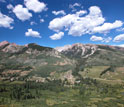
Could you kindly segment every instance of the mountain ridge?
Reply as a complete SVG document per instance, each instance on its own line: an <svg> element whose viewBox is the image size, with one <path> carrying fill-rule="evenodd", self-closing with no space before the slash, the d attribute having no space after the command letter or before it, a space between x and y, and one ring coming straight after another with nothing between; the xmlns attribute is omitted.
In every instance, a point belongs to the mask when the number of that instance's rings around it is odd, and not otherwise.
<svg viewBox="0 0 124 107"><path fill-rule="evenodd" d="M34 81L38 81L43 82L48 80L61 79L62 81L67 79L69 81L73 84L76 79L79 75L79 72L88 67L99 66L105 66L106 69L108 65L111 69L111 66L115 66L119 67L124 66L124 48L119 47L115 46L103 45L89 44L85 44L77 43L72 45L68 45L68 46L58 50L58 52L56 48L53 48L41 46L35 43L31 43L26 45L18 45L14 43L10 43L6 41L4 41L0 43L0 79L5 80L9 80L13 81L15 80Z"/></svg>
<svg viewBox="0 0 124 107"><path fill-rule="evenodd" d="M74 67L74 62L70 59L54 49L49 47L45 47L32 43L25 45L22 46L11 43L5 41L0 43L1 44L0 49L0 79L5 80L12 80L10 81L19 80L24 80L29 81L27 80L34 81L46 81L45 79L50 76L52 72L57 72L55 73L62 72L72 72L72 70Z"/></svg>
<svg viewBox="0 0 124 107"><path fill-rule="evenodd" d="M104 46L114 48L114 47L117 48L124 49L124 47L118 46L114 45L116 46L112 45L108 45L102 44L86 44L81 43L77 43L70 45L65 45L60 47L56 47L54 48L60 52L64 50L65 49L71 48L72 47L76 45L78 46L80 45L89 46L87 45L92 46Z"/></svg>

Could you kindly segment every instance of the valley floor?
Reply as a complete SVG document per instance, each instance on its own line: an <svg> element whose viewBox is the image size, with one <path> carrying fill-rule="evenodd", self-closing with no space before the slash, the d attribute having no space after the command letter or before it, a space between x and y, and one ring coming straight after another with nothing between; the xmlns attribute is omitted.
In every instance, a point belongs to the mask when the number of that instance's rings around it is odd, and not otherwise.
<svg viewBox="0 0 124 107"><path fill-rule="evenodd" d="M71 85L67 85L65 86L61 81L57 80L46 83L24 82L19 81L11 82L1 82L0 85L0 107L111 107L109 106L116 107L124 107L124 84L118 85L112 85L99 82L96 80L88 78L84 78L86 79L81 79L81 81L79 84Z"/></svg>

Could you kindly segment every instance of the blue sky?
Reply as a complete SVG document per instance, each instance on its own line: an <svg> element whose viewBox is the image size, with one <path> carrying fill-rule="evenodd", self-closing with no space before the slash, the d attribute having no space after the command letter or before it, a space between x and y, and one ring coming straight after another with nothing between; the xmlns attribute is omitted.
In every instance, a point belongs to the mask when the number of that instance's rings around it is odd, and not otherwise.
<svg viewBox="0 0 124 107"><path fill-rule="evenodd" d="M98 44L119 45L124 46L124 0L0 0L0 41L2 41L7 40L7 41L16 43L20 45L22 45L30 43L36 43L40 45L45 46L53 47L62 46L70 44L79 43L90 44L88 43L94 44Z"/></svg>

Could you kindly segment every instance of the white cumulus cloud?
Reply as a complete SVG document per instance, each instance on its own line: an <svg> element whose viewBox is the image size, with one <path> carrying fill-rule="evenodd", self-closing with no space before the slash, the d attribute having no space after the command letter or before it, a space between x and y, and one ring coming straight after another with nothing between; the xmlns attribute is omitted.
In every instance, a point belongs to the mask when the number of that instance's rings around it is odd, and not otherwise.
<svg viewBox="0 0 124 107"><path fill-rule="evenodd" d="M70 3L69 8L80 7L82 5L78 3L73 3L75 4L71 4Z"/></svg>
<svg viewBox="0 0 124 107"><path fill-rule="evenodd" d="M117 20L113 23L105 23L101 26L95 27L93 30L93 32L106 33L112 29L118 28L122 26L123 24L123 22L118 20Z"/></svg>
<svg viewBox="0 0 124 107"><path fill-rule="evenodd" d="M111 37L103 38L105 37L97 36L93 35L90 39L92 41L97 41L106 42L107 43L111 41L113 39Z"/></svg>
<svg viewBox="0 0 124 107"><path fill-rule="evenodd" d="M115 31L121 32L124 32L124 28L120 28Z"/></svg>
<svg viewBox="0 0 124 107"><path fill-rule="evenodd" d="M64 35L64 32L60 32L56 33L53 35L49 37L53 40L57 40L61 39Z"/></svg>
<svg viewBox="0 0 124 107"><path fill-rule="evenodd" d="M18 5L14 7L13 11L17 17L19 19L23 21L30 19L31 16L32 18L32 14L27 10L29 9L25 8L21 5Z"/></svg>
<svg viewBox="0 0 124 107"><path fill-rule="evenodd" d="M75 7L80 7L82 5L78 3L73 3L75 4L71 4L70 3L69 8L71 8L73 12L77 10L76 9Z"/></svg>
<svg viewBox="0 0 124 107"><path fill-rule="evenodd" d="M40 23L43 23L44 21L44 19L40 19Z"/></svg>
<svg viewBox="0 0 124 107"><path fill-rule="evenodd" d="M37 25L37 23L33 21L32 22L31 20L30 25Z"/></svg>
<svg viewBox="0 0 124 107"><path fill-rule="evenodd" d="M106 20L105 19L102 14L102 13L101 9L97 6L91 6L89 9L89 14L86 10L82 10L78 11L74 14L68 14L62 17L55 18L51 21L50 22L48 28L56 32L61 32L59 31L64 30L68 32L68 35L77 36L81 36L87 34L104 33L108 33L108 31L121 27L123 24L123 22L119 20L117 20L113 23L105 23Z"/></svg>
<svg viewBox="0 0 124 107"><path fill-rule="evenodd" d="M92 41L102 41L104 39L102 37L93 35L90 39Z"/></svg>
<svg viewBox="0 0 124 107"><path fill-rule="evenodd" d="M65 27L69 27L70 24L71 26L71 24L74 20L76 17L74 15L70 14L69 14L65 16L60 18L56 18L52 20L49 24L49 29L50 29L57 32L61 30Z"/></svg>
<svg viewBox="0 0 124 107"><path fill-rule="evenodd" d="M74 36L81 36L85 34L88 34L92 32L93 28L104 23L105 19L102 17L102 13L99 7L95 6L93 6L89 8L90 13L86 15L84 15L88 12L84 10L81 10L77 12L74 14L69 14L62 17L53 19L49 24L49 29L54 30L52 31L57 31L57 32L63 29L64 27L67 31L68 28L68 34Z"/></svg>
<svg viewBox="0 0 124 107"><path fill-rule="evenodd" d="M37 0L24 0L25 4L28 9L33 11L37 13L37 12L41 12L47 9L46 6L46 4Z"/></svg>
<svg viewBox="0 0 124 107"><path fill-rule="evenodd" d="M27 33L26 31L25 34L27 36L36 37L37 38L41 38L40 33L36 31L31 30L33 29L28 29Z"/></svg>
<svg viewBox="0 0 124 107"><path fill-rule="evenodd" d="M102 13L99 7L95 6L93 6L89 8L90 13L88 15L81 17L77 17L77 18L71 26L68 34L74 36L81 36L85 34L89 34L92 33L93 28L104 23L105 19L103 18Z"/></svg>
<svg viewBox="0 0 124 107"><path fill-rule="evenodd" d="M117 35L114 39L113 41L116 42L124 41L124 34L119 34L121 35Z"/></svg>
<svg viewBox="0 0 124 107"><path fill-rule="evenodd" d="M87 11L81 10L77 12L76 11L76 15L81 16L87 13Z"/></svg>
<svg viewBox="0 0 124 107"><path fill-rule="evenodd" d="M10 25L15 22L14 21L11 17L10 17L6 15L5 15L0 12L0 27L3 27L12 29L13 27Z"/></svg>
<svg viewBox="0 0 124 107"><path fill-rule="evenodd" d="M120 44L122 45L116 45L120 47L124 47L124 44Z"/></svg>
<svg viewBox="0 0 124 107"><path fill-rule="evenodd" d="M8 7L6 8L10 10L14 8L12 4L8 4L7 6Z"/></svg>
<svg viewBox="0 0 124 107"><path fill-rule="evenodd" d="M65 10L62 10L58 11L53 11L51 12L55 15L65 15L67 14L63 11Z"/></svg>
<svg viewBox="0 0 124 107"><path fill-rule="evenodd" d="M110 37L106 37L108 38L103 38L103 41L101 42L106 42L107 43L111 41L113 39Z"/></svg>

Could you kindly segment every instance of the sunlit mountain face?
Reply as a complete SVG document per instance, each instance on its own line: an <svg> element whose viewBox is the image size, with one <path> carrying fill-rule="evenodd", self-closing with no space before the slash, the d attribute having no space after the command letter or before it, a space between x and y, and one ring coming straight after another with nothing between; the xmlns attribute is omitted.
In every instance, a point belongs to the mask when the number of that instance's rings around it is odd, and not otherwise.
<svg viewBox="0 0 124 107"><path fill-rule="evenodd" d="M124 107L124 0L0 0L0 107L111 107Z"/></svg>

